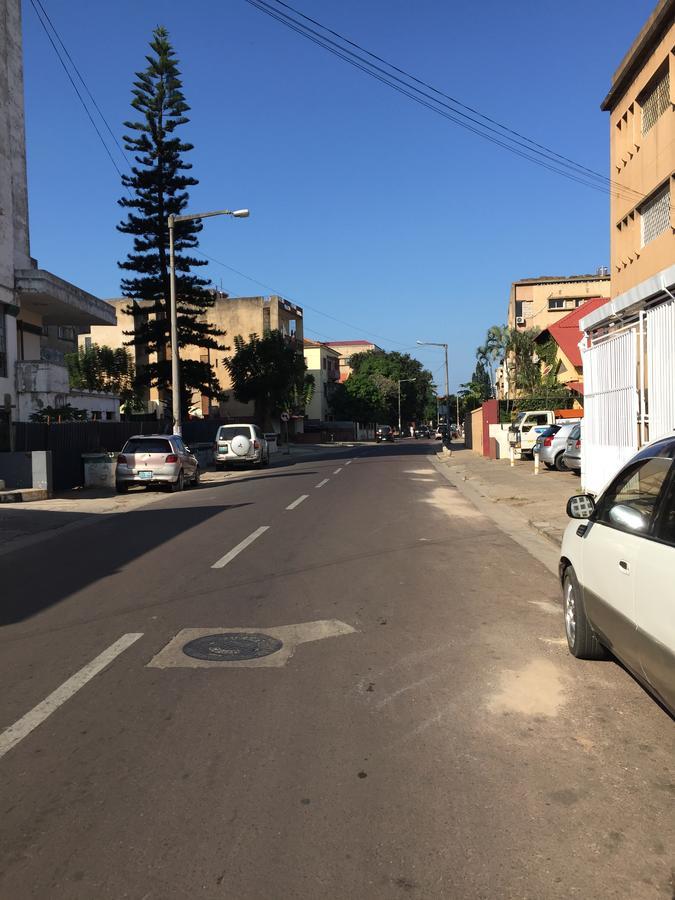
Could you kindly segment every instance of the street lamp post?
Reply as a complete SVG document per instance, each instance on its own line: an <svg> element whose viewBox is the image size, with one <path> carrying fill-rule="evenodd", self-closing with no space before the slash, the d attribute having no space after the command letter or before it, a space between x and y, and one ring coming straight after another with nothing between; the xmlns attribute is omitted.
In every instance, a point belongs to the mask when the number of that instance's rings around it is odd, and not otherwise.
<svg viewBox="0 0 675 900"><path fill-rule="evenodd" d="M446 443L449 443L450 438L449 427L449 380L448 357L448 343L423 341L418 340L416 344L421 345L443 347L445 355L445 385L446 407L446 426L447 432L446 439Z"/></svg>
<svg viewBox="0 0 675 900"><path fill-rule="evenodd" d="M168 220L170 267L170 333L172 374L171 379L172 389L173 434L182 435L181 414L179 355L177 326L177 313L174 238L174 229L175 223L223 215L229 215L235 218L245 218L249 216L249 209L242 209L234 211L222 210L197 214L175 215L169 215Z"/></svg>
<svg viewBox="0 0 675 900"><path fill-rule="evenodd" d="M401 384L405 382L413 382L417 380L414 378L407 378L403 379L398 379L398 423L399 437L402 433L401 406Z"/></svg>

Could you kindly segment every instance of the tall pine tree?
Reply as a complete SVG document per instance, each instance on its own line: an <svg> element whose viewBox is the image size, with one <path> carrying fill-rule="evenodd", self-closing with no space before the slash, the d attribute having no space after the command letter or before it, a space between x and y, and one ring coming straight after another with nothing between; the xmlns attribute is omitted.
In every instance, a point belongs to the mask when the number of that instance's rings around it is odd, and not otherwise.
<svg viewBox="0 0 675 900"><path fill-rule="evenodd" d="M197 184L197 179L184 173L192 168L182 157L194 147L176 135L177 129L189 122L177 61L165 28L159 27L153 32L147 69L137 73L132 92L132 106L139 115L138 120L123 123L130 133L124 136L125 146L136 158L131 176L123 176L123 183L130 193L117 202L130 211L117 230L133 236L133 251L119 264L120 268L135 275L123 278L121 284L122 293L133 300L151 300L154 305L149 316L136 316L137 325L128 344L146 347L155 360L138 372L139 383L158 388L167 395L171 389L169 246L167 219L170 214L181 215L188 202L188 188ZM212 294L206 289L209 282L190 271L208 263L189 254L197 245L202 223L194 220L175 224L175 251L178 341L179 348L194 347L224 351L217 339L225 334L206 322L204 312L215 303ZM211 397L221 394L217 378L211 363L188 359L181 359L182 406L185 411L193 389ZM127 311L140 313L135 303Z"/></svg>

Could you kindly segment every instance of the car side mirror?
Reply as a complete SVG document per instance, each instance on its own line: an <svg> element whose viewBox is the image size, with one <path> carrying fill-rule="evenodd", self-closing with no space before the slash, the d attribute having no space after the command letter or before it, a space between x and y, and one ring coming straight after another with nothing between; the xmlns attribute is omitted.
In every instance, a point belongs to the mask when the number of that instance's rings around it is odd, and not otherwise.
<svg viewBox="0 0 675 900"><path fill-rule="evenodd" d="M648 525L648 521L641 513L630 506L625 504L617 504L610 508L608 516L611 522L616 525L634 532L642 532L647 530Z"/></svg>
<svg viewBox="0 0 675 900"><path fill-rule="evenodd" d="M595 510L595 500L590 494L582 494L570 497L568 501L566 510L568 517L575 519L589 519Z"/></svg>

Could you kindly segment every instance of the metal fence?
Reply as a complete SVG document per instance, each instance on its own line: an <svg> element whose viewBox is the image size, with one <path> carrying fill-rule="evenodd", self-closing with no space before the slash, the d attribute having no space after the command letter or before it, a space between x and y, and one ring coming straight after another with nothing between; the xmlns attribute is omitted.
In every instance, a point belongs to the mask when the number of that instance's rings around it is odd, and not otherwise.
<svg viewBox="0 0 675 900"><path fill-rule="evenodd" d="M675 376L673 370L675 359L675 302L670 300L646 311L647 335L648 412L649 441L675 433Z"/></svg>

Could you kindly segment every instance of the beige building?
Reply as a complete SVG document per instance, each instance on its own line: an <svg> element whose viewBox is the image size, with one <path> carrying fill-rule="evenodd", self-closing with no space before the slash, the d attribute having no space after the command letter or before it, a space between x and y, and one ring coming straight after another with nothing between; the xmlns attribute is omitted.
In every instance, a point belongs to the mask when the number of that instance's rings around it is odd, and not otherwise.
<svg viewBox="0 0 675 900"><path fill-rule="evenodd" d="M240 335L247 340L251 334L263 335L266 331L277 330L296 345L299 353L303 352L303 312L301 308L278 296L231 297L219 292L216 296L214 306L207 310L206 321L225 333L219 340L229 350L217 351L195 347L181 348L181 358L210 362L213 366L221 388L227 393L232 386L224 361L233 351L233 337ZM95 344L117 347L125 346L129 340L128 332L133 332L139 317L151 315L152 302L136 302L137 313L133 315L127 312L132 302L126 298L108 300L117 313L117 325L94 327L79 337L80 347ZM197 393L193 395L190 413L197 416L218 416L248 420L253 417L253 405L238 402L230 392L226 401L218 402ZM146 398L148 411L164 412L165 405L158 389L150 389ZM150 360L142 346L133 347L137 369Z"/></svg>
<svg viewBox="0 0 675 900"><path fill-rule="evenodd" d="M328 344L314 342L306 339L304 343L304 356L308 373L314 377L314 393L311 401L306 411L306 415L311 422L322 422L329 421L332 417L330 403L331 397L340 379L339 363L341 358L339 352Z"/></svg>
<svg viewBox="0 0 675 900"><path fill-rule="evenodd" d="M548 328L590 299L600 297L609 297L610 277L605 268L600 270L594 275L546 276L535 278L526 278L512 283L510 292L507 319L508 327L523 330L535 328L543 330Z"/></svg>
<svg viewBox="0 0 675 900"><path fill-rule="evenodd" d="M340 357L339 364L340 382L346 381L352 371L351 364L351 357L356 354L375 350L381 351L381 348L371 342L363 340L353 340L351 341L341 341L327 342L326 346L331 347L339 353Z"/></svg>
<svg viewBox="0 0 675 900"><path fill-rule="evenodd" d="M675 4L672 0L661 0L644 26L613 76L611 88L602 104L602 109L610 114L610 174L613 184L611 203L611 256L612 298L624 293L675 262L675 225L673 176L675 171Z"/></svg>
<svg viewBox="0 0 675 900"><path fill-rule="evenodd" d="M610 222L612 291L610 301L582 318L580 325L586 336L582 351L586 389L584 436L582 443L582 483L587 490L600 491L609 477L645 443L672 434L675 428L675 220L673 212L675 161L675 0L660 0L613 76L611 88L601 106L610 116L610 174L613 185Z"/></svg>

